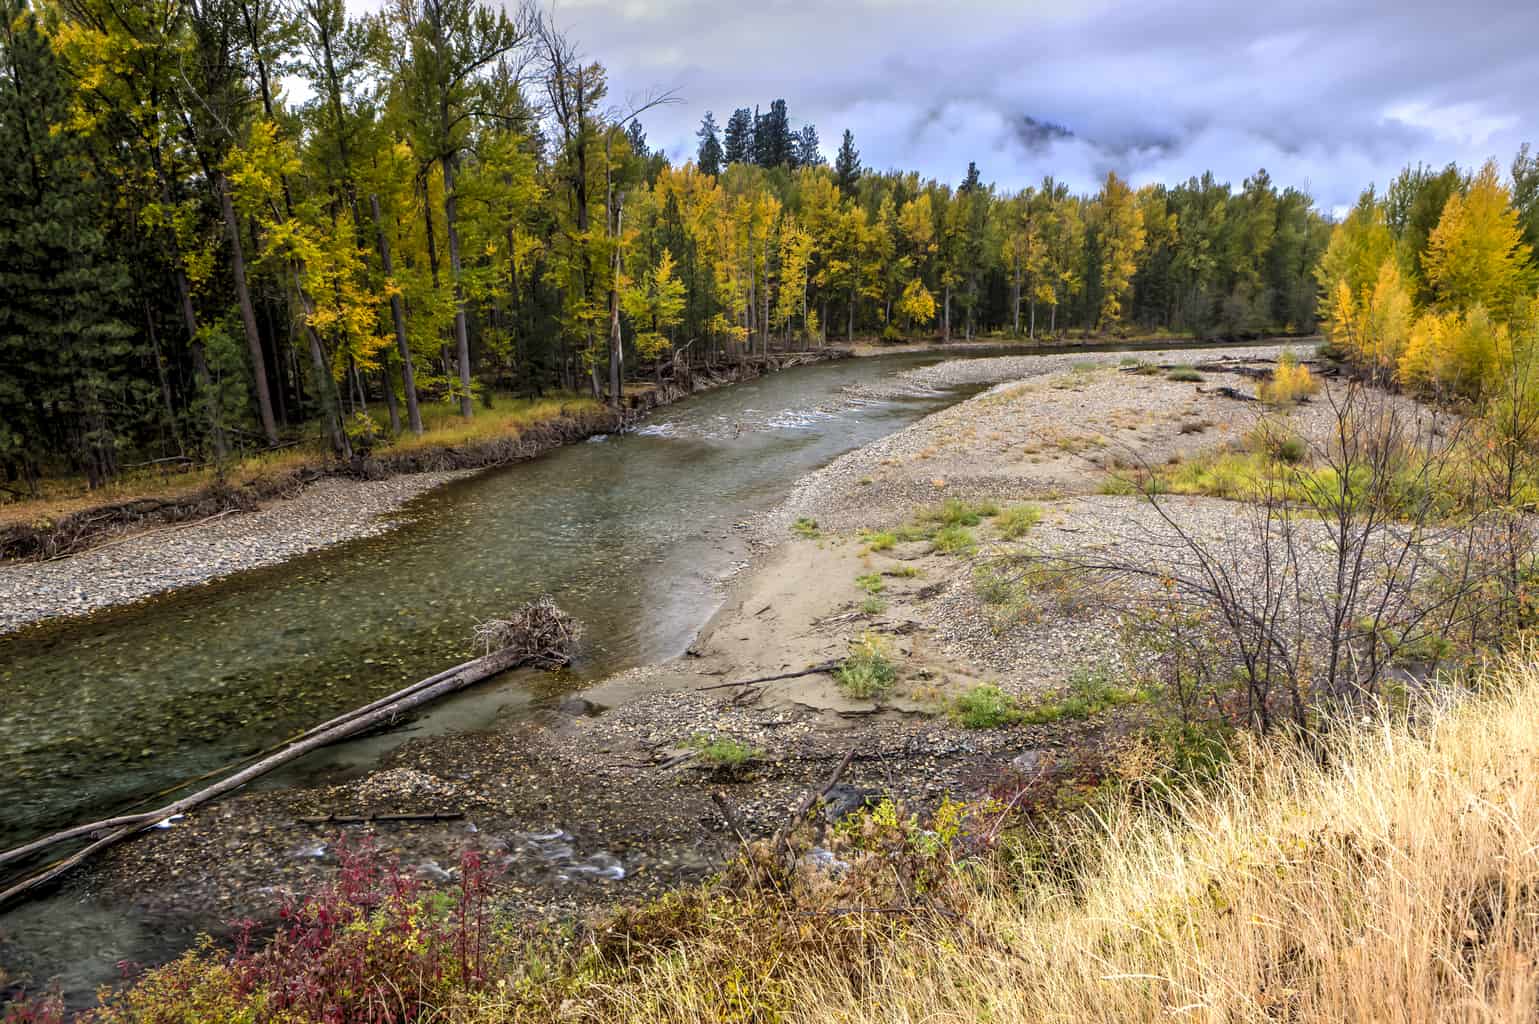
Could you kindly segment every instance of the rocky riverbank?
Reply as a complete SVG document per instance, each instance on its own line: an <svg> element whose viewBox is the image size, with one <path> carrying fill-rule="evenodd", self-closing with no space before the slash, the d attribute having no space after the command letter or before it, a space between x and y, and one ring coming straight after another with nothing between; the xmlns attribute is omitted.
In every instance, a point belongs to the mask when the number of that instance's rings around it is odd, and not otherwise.
<svg viewBox="0 0 1539 1024"><path fill-rule="evenodd" d="M401 475L374 482L327 478L310 485L293 498L274 501L250 512L232 512L194 523L166 526L121 538L81 553L56 560L14 563L0 567L0 635L47 619L84 614L176 589L204 584L231 574L282 562L311 550L392 529L410 500L474 470Z"/></svg>
<svg viewBox="0 0 1539 1024"><path fill-rule="evenodd" d="M466 846L497 856L507 873L506 898L542 913L556 913L702 876L735 841L712 796L723 791L750 832L771 830L800 791L824 776L847 750L858 755L846 781L853 799L885 791L918 802L985 791L1001 778L1094 744L1113 721L1060 722L1005 730L965 730L945 714L950 699L983 681L1036 696L1057 687L1075 668L1117 657L1109 610L1061 607L1032 624L1001 629L974 591L978 550L944 553L917 539L876 551L860 530L904 522L949 495L987 495L999 502L1033 498L1044 510L1040 538L1054 545L1129 536L1148 524L1138 500L1095 493L1105 474L1076 444L1048 446L1040 431L1118 429L1118 442L1153 460L1175 444L1190 453L1225 442L1259 415L1254 405L1199 392L1244 376L1205 366L1202 384L1073 365L992 389L813 473L760 525L757 563L733 582L728 601L685 658L617 676L558 706L507 721L494 731L412 740L363 779L302 789L252 793L206 808L113 854L74 884L110 900L127 899L161 913L200 907L240 910L327 874L338 836L371 834L430 878L449 871ZM876 636L897 668L897 682L876 700L851 697L824 671L742 688L733 682L796 671L845 657L855 640ZM1209 533L1233 534L1242 507L1211 499L1180 499ZM922 381L965 372L975 381L1022 372L1008 359L974 369L945 364L905 376ZM311 819L384 813L453 814L453 821L360 823L343 827ZM730 768L708 749L725 739L750 752L745 765ZM1007 543L993 526L979 527L979 545ZM1179 429L1195 417L1209 424L1194 435ZM786 526L798 519L818 521L799 535ZM1264 361L1274 353L1245 350L1244 358ZM1210 367L1236 355L1213 353Z"/></svg>
<svg viewBox="0 0 1539 1024"><path fill-rule="evenodd" d="M388 531L411 500L444 484L482 470L536 458L566 444L622 428L679 399L797 365L846 357L841 349L793 353L710 369L628 392L625 412L597 408L569 411L516 433L490 436L455 445L429 443L384 450L348 463L326 463L252 481L243 487L217 486L166 500L146 499L74 512L51 523L0 527L0 635L49 619L82 615L284 561L317 548Z"/></svg>
<svg viewBox="0 0 1539 1024"><path fill-rule="evenodd" d="M985 584L993 560L1020 550L1103 553L1147 565L1172 555L1170 526L1141 498L1102 493L1108 480L1127 467L1195 458L1233 443L1271 414L1307 438L1330 426L1323 399L1274 414L1243 398L1280 349L1139 353L1148 366L1196 364L1186 373L1153 372L1116 354L1058 359L1008 357L942 364L896 375L891 392L961 383L994 386L805 477L779 507L747 527L757 551L753 564L730 582L726 602L684 658L628 672L483 731L413 739L363 774L304 787L252 792L206 807L115 851L69 881L67 893L151 919L215 922L240 914L270 914L286 893L309 888L335 871L338 843L372 842L430 882L450 882L463 851L476 850L496 867L498 899L538 919L564 916L702 878L747 834L767 835L808 786L820 786L841 757L854 755L830 810L888 796L919 807L950 796L966 799L1080 771L1090 751L1097 766L1129 738L1138 710L989 729L966 728L954 715L955 698L986 682L1025 702L1045 700L1079 675L1126 681L1119 606L1091 587L1047 587L997 602ZM1229 551L1243 572L1253 518L1245 504L1191 496L1165 503L1188 531ZM946 498L1004 508L1029 501L1041 519L1017 534L999 517L981 517L967 529L967 543L946 550L915 527ZM872 696L852 696L823 666L846 657L857 643L875 643L895 671L888 687Z"/></svg>

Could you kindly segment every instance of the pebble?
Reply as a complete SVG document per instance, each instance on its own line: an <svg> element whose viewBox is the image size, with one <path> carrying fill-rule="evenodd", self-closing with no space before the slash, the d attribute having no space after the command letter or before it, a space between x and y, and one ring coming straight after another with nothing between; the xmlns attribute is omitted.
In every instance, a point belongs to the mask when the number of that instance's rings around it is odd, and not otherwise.
<svg viewBox="0 0 1539 1024"><path fill-rule="evenodd" d="M85 614L180 588L202 584L232 573L275 564L318 548L387 531L395 524L391 515L412 498L475 470L400 475L376 482L328 478L311 485L294 498L276 501L254 512L231 515L203 524L159 528L55 561L0 563L0 635L46 619Z"/></svg>

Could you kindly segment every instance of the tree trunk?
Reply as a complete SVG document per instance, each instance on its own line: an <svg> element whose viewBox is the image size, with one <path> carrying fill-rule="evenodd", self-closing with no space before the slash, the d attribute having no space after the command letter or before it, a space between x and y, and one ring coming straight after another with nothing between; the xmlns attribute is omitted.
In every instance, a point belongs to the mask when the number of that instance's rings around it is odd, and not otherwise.
<svg viewBox="0 0 1539 1024"><path fill-rule="evenodd" d="M401 358L403 387L409 425L413 433L419 437L424 433L415 383L415 372L408 341L402 298L398 292L393 292L389 298L399 354ZM389 241L383 225L377 195L370 195L370 205L377 232L383 272L387 279L393 274L393 267ZM387 391L393 391L387 377L386 384Z"/></svg>
<svg viewBox="0 0 1539 1024"><path fill-rule="evenodd" d="M229 191L228 181L221 172L215 185L220 198L223 215L230 239L232 268L237 299L252 366L259 416L266 439L270 445L276 445L279 439L273 411L265 358L248 286L240 229Z"/></svg>
<svg viewBox="0 0 1539 1024"><path fill-rule="evenodd" d="M951 323L950 319L951 297L951 286L948 282L944 288L943 315L943 342L949 342Z"/></svg>
<svg viewBox="0 0 1539 1024"><path fill-rule="evenodd" d="M203 343L198 334L198 325L192 301L189 283L183 270L179 265L174 273L184 320L189 334L189 347L192 357L195 376L200 391L207 404L206 411L216 458L223 461L228 451L221 420L217 394L214 390Z"/></svg>
<svg viewBox="0 0 1539 1024"><path fill-rule="evenodd" d="M333 450L340 459L350 459L352 455L350 443L342 424L339 403L334 381L328 368L324 351L319 336L308 320L314 311L304 290L298 265L294 265L292 269L296 291L305 317L304 328L308 343L323 418Z"/></svg>
<svg viewBox="0 0 1539 1024"><path fill-rule="evenodd" d="M1015 269L1012 285L1012 298L1011 302L1013 317L1013 323L1012 334L1018 337L1020 333L1021 309L1021 279L1019 265Z"/></svg>
<svg viewBox="0 0 1539 1024"><path fill-rule="evenodd" d="M612 221L615 230L610 283L608 298L610 319L609 347L609 397L611 405L619 410L622 400L623 354L618 290L621 261L618 241L622 232L623 196L614 201L615 209Z"/></svg>
<svg viewBox="0 0 1539 1024"><path fill-rule="evenodd" d="M442 159L445 195L445 222L455 306L454 329L459 378L461 383L460 414L467 419L473 418L474 410L471 389L471 373L464 297L461 281L461 263L460 244L457 223L457 196L454 176L458 159L457 155L451 154Z"/></svg>
<svg viewBox="0 0 1539 1024"><path fill-rule="evenodd" d="M179 455L185 455L186 451L176 416L171 388L166 370L150 305L147 300L144 304L147 330L157 371L166 418L166 426L170 431Z"/></svg>
<svg viewBox="0 0 1539 1024"><path fill-rule="evenodd" d="M391 435L396 437L401 431L401 421L397 398L395 394L390 372L390 361L388 347L382 354L382 362L380 379L388 411Z"/></svg>

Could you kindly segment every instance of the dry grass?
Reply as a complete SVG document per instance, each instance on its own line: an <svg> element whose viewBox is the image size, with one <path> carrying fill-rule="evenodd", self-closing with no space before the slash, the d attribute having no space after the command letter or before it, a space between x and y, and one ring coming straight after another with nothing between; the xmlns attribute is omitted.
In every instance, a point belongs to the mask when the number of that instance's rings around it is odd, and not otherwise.
<svg viewBox="0 0 1539 1024"><path fill-rule="evenodd" d="M563 394L537 399L517 399L500 396L492 409L477 406L475 418L467 422L458 415L457 408L440 403L423 408L424 434L420 439L407 432L380 451L403 451L440 445L456 445L499 436L519 433L538 423L585 412L598 412L603 406L591 398L570 394Z"/></svg>
<svg viewBox="0 0 1539 1024"><path fill-rule="evenodd" d="M144 498L170 500L191 495L215 482L219 475L216 468L210 464L183 471L163 466L128 471L99 489L88 490L83 477L55 477L42 480L40 497L17 499L10 492L0 491L0 527L55 521L68 514L102 506ZM422 406L425 432L420 439L407 432L394 439L377 443L375 453L384 454L463 444L520 433L534 425L569 415L600 411L601 403L576 394L560 394L536 400L497 396L493 409L477 406L475 418L467 422L458 415L457 407L442 403L427 403ZM225 466L224 479L235 487L325 462L329 456L324 444L307 429L307 439L294 447L234 459ZM383 439L386 428L383 406L373 410Z"/></svg>
<svg viewBox="0 0 1539 1024"><path fill-rule="evenodd" d="M1295 750L1253 748L1218 790L1183 800L1161 817L1116 813L1068 838L1070 861L1085 867L1070 877L1043 872L983 878L966 927L900 929L863 961L805 958L768 967L751 989L772 999L745 1012L742 974L718 969L753 942L725 927L692 940L636 971L594 1019L696 1021L748 1020L869 1022L1060 1021L1533 1021L1539 1009L1539 721L1539 674L1533 649L1488 676L1492 696L1426 709L1414 731L1401 724L1369 723L1332 742L1331 771Z"/></svg>

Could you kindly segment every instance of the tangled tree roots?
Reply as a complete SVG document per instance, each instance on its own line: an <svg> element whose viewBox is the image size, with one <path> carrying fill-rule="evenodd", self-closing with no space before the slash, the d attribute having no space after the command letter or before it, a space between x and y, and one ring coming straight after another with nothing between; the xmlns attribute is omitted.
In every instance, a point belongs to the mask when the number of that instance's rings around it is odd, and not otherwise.
<svg viewBox="0 0 1539 1024"><path fill-rule="evenodd" d="M474 639L486 654L499 649L516 652L524 663L546 669L568 665L581 635L581 626L576 620L559 608L551 597L547 595L522 605L509 619L495 619L480 623L474 629Z"/></svg>

